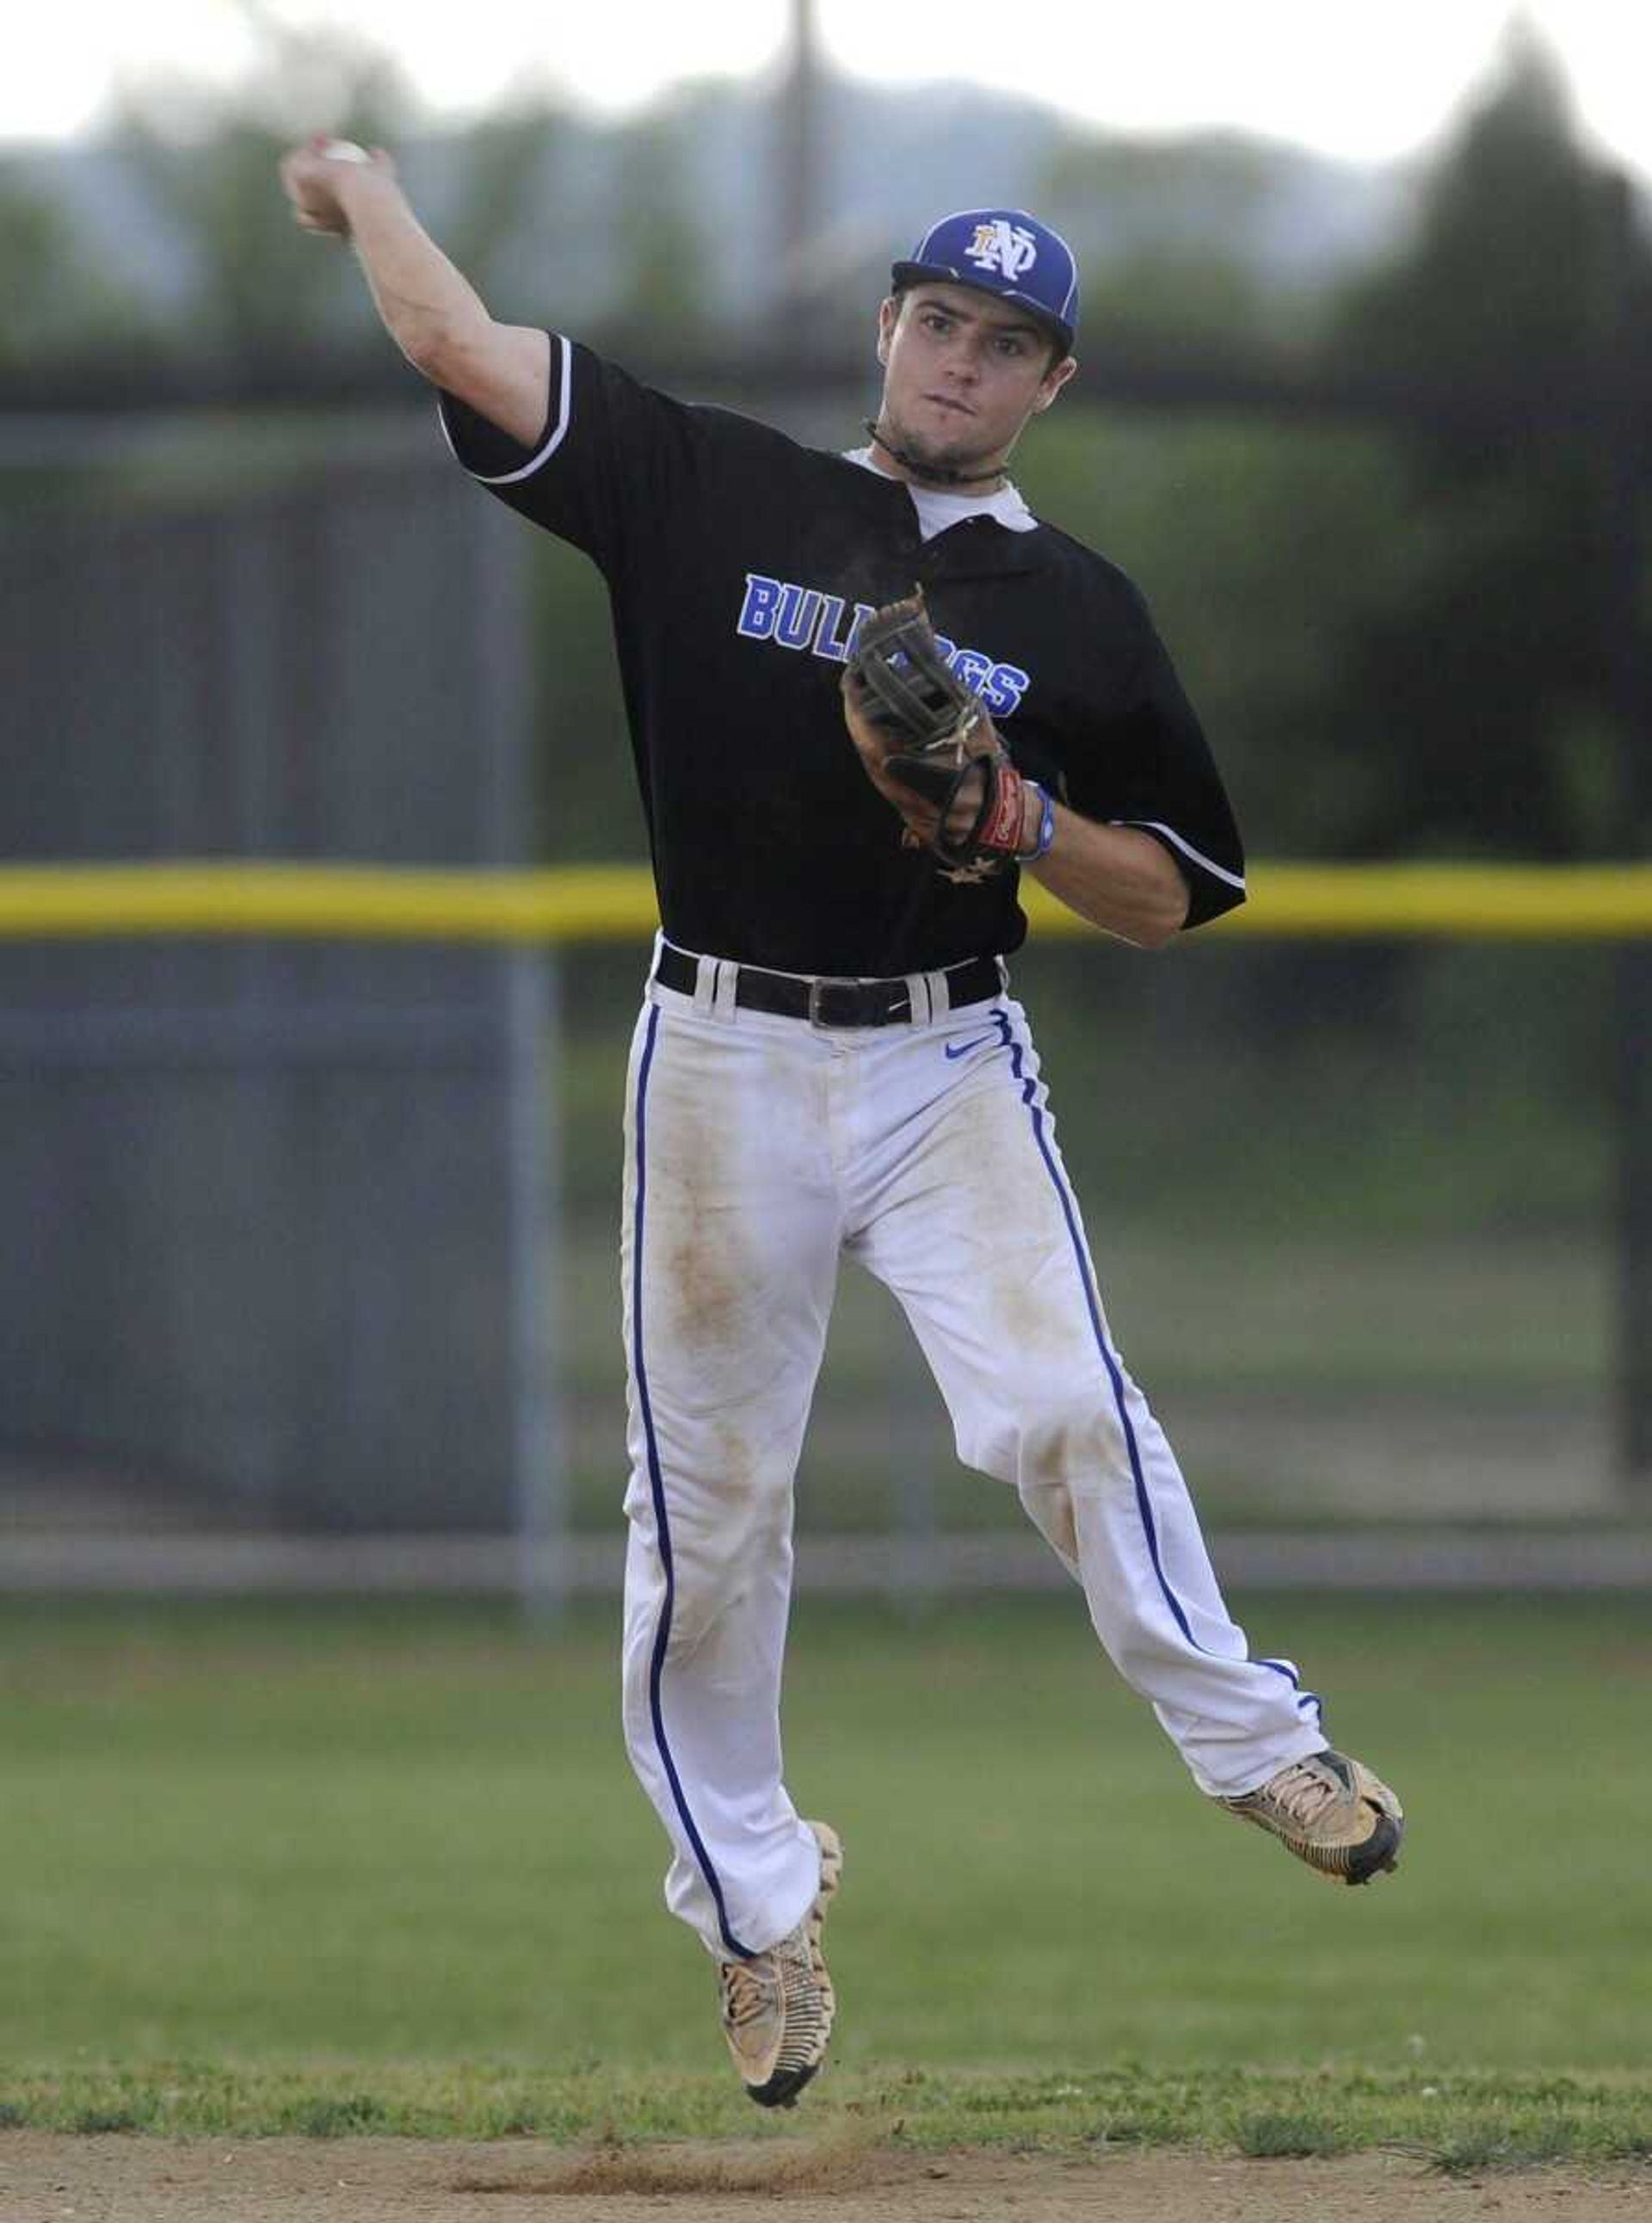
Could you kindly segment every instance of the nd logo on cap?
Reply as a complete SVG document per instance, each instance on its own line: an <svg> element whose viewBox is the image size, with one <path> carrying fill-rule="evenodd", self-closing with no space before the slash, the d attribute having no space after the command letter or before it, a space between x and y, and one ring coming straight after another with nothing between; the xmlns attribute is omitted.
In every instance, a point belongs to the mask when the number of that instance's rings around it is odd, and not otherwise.
<svg viewBox="0 0 1652 2223"><path fill-rule="evenodd" d="M1037 260L1038 248L1034 237L1025 227L1011 224L1007 218L998 217L977 225L972 240L964 250L966 258L984 271L997 270L1012 280L1029 271Z"/></svg>

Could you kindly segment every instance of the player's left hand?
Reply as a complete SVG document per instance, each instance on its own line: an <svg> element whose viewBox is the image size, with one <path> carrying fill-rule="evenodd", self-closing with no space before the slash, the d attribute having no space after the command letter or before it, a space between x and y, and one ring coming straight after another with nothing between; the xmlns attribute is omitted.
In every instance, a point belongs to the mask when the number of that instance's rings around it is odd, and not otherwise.
<svg viewBox="0 0 1652 2223"><path fill-rule="evenodd" d="M845 723L868 778L901 816L905 845L933 850L955 877L976 878L1002 869L1036 845L1038 800L1015 770L979 696L956 679L942 659L919 595L881 610L861 631L842 678Z"/></svg>
<svg viewBox="0 0 1652 2223"><path fill-rule="evenodd" d="M887 769L889 758L898 745L886 727L873 715L865 696L852 684L852 674L846 671L841 686L845 721L864 768L875 788L900 815L911 838L908 846L930 846L939 827L939 814L930 802L895 778ZM962 821L958 830L966 830L961 803L952 814Z"/></svg>
<svg viewBox="0 0 1652 2223"><path fill-rule="evenodd" d="M888 732L876 725L845 683L844 690L844 715L863 765L874 786L899 813L904 823L906 846L934 848L943 824L935 803L893 776L887 767L895 746ZM945 819L945 831L952 841L966 841L979 815L982 783L985 776L983 770L972 773L958 790Z"/></svg>

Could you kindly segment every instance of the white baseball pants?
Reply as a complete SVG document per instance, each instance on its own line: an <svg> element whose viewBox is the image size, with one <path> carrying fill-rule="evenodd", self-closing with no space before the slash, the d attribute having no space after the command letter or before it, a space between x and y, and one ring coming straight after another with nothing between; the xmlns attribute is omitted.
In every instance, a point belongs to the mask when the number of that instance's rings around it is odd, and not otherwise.
<svg viewBox="0 0 1652 2223"><path fill-rule="evenodd" d="M798 1923L818 1889L818 1850L782 1783L779 1702L792 1571L793 1483L843 1252L861 1260L900 1300L945 1399L962 1461L1009 1485L1084 1590L1096 1634L1118 1671L1150 1703L1204 1792L1236 1796L1325 1743L1316 1701L1288 1661L1254 1659L1225 1609L1175 1457L1113 1345L1023 1011L1008 995L948 1012L924 1023L845 1031L733 1007L731 967L701 959L694 996L650 983L629 1061L622 1269L629 1388L624 1705L629 1755L673 1842L666 1902L724 1960L763 1950Z"/></svg>

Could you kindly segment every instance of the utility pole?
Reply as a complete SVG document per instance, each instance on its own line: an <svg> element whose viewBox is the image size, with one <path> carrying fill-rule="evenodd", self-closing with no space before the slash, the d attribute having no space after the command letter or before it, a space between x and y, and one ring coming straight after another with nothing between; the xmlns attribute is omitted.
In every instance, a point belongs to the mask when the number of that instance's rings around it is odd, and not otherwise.
<svg viewBox="0 0 1652 2223"><path fill-rule="evenodd" d="M820 303L811 251L822 236L823 121L821 110L822 74L814 0L791 0L788 48L776 110L774 150L775 205L780 216L781 230L776 307L784 319L785 350L801 365L807 364L818 331Z"/></svg>
<svg viewBox="0 0 1652 2223"><path fill-rule="evenodd" d="M1637 373L1645 307L1635 205L1627 177L1616 172L1603 194L1597 331L1597 405L1594 432L1603 564L1603 629L1608 706L1615 734L1622 854L1637 863L1652 854L1652 672L1643 595L1649 556L1645 513L1652 488L1652 449L1647 402ZM1628 940L1615 951L1616 1090L1618 1133L1616 1208L1617 1465L1626 1495L1652 1506L1652 942Z"/></svg>

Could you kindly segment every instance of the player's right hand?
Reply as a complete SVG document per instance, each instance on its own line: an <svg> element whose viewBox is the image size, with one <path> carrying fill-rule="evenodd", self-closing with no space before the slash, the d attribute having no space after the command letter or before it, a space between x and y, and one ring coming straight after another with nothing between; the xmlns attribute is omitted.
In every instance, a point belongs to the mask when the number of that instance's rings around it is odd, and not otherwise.
<svg viewBox="0 0 1652 2223"><path fill-rule="evenodd" d="M284 155L279 167L282 186L291 205L294 222L303 230L342 239L349 237L350 226L342 197L349 179L366 167L394 179L396 166L384 148L373 148L365 167L358 161L328 153L328 148L339 143L319 133Z"/></svg>

